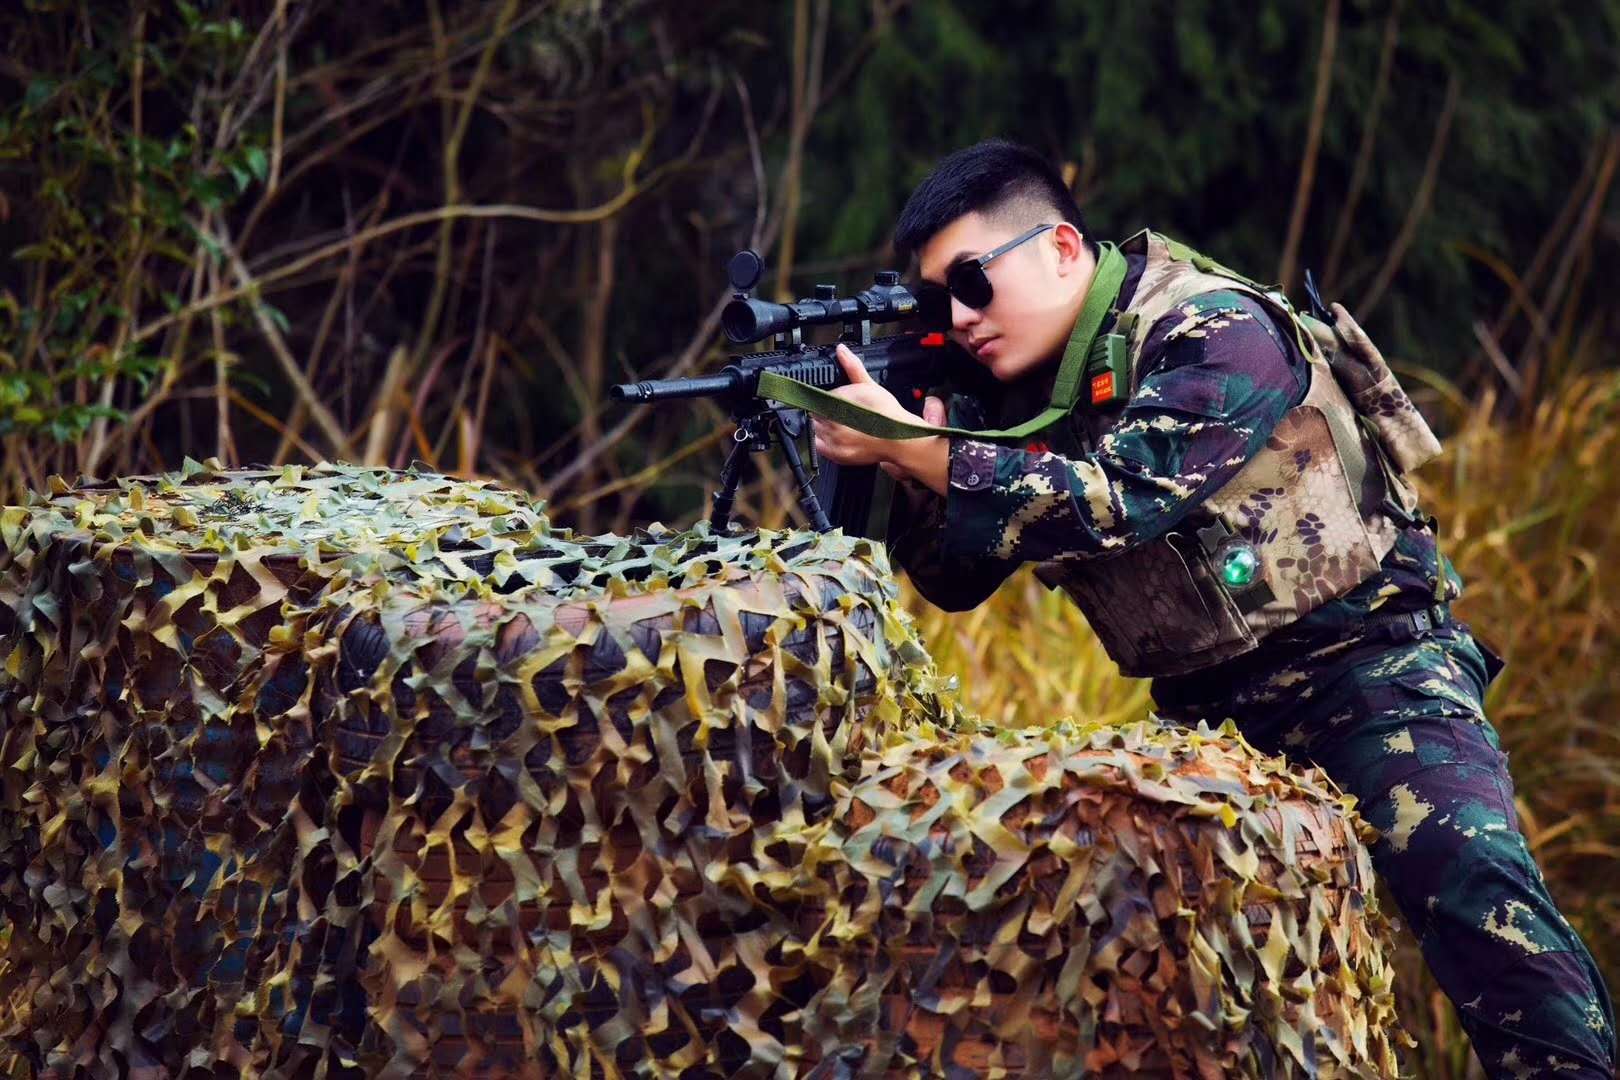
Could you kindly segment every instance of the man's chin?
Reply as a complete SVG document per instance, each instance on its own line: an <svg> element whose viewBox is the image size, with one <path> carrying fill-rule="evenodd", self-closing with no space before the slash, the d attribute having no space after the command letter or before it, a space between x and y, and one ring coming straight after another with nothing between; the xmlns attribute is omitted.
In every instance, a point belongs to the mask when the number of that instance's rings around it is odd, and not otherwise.
<svg viewBox="0 0 1620 1080"><path fill-rule="evenodd" d="M985 359L981 359L980 363L1000 382L1012 382L1026 375L1031 365L1021 357L997 354Z"/></svg>

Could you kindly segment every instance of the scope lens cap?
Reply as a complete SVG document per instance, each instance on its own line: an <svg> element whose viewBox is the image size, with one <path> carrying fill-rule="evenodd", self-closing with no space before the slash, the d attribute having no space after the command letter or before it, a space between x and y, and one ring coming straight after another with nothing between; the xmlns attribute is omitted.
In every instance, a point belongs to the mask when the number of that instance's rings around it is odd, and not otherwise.
<svg viewBox="0 0 1620 1080"><path fill-rule="evenodd" d="M734 289L741 291L751 290L761 278L764 267L763 261L759 253L752 249L744 249L733 256L727 265L728 280Z"/></svg>

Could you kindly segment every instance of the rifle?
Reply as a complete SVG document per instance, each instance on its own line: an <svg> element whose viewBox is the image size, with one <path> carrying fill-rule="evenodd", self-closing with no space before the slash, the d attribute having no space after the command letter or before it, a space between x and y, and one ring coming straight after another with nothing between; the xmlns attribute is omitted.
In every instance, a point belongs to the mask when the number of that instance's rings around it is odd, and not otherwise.
<svg viewBox="0 0 1620 1080"><path fill-rule="evenodd" d="M928 391L946 385L967 386L982 382L986 372L941 332L925 328L874 338L871 326L919 318L917 300L892 269L876 272L873 286L851 297L838 297L835 285L816 285L814 297L787 304L767 302L751 295L765 268L758 253L750 249L733 256L726 269L735 296L722 311L721 325L727 339L738 346L776 337L774 350L734 354L716 375L669 380L650 380L611 386L610 395L614 400L647 403L706 397L722 402L737 425L712 503L711 528L725 531L748 455L769 452L778 444L797 484L799 502L811 526L819 532L841 527L847 533L885 540L893 481L876 466L843 466L816 460L811 446L809 468L797 444L809 431L804 412L760 397L760 376L767 371L829 391L848 382L835 355L837 343L848 344L872 377L919 417ZM813 345L802 340L805 328L840 325L838 341Z"/></svg>

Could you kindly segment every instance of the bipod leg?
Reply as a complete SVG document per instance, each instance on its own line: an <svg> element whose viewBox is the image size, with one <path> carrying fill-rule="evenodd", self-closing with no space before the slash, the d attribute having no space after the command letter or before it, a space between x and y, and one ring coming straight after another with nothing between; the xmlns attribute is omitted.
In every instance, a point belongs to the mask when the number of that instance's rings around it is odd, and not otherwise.
<svg viewBox="0 0 1620 1080"><path fill-rule="evenodd" d="M813 529L819 532L829 532L833 527L821 505L814 489L814 483L803 461L793 436L789 431L783 430L780 437L780 444L798 487L799 501ZM781 418L777 413L777 420L780 426Z"/></svg>
<svg viewBox="0 0 1620 1080"><path fill-rule="evenodd" d="M751 434L745 425L740 425L734 434L734 443L723 466L720 478L720 488L713 497L710 522L711 530L722 534L727 530L741 477L743 463L750 451Z"/></svg>

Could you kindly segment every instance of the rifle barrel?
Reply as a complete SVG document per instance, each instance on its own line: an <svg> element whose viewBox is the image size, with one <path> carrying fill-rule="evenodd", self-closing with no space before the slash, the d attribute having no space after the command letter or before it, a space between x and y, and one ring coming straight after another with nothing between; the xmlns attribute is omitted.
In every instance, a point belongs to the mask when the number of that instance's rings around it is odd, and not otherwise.
<svg viewBox="0 0 1620 1080"><path fill-rule="evenodd" d="M711 396L721 396L729 394L737 388L737 377L732 373L673 380L645 380L633 383L617 384L610 387L609 394L614 401L649 402Z"/></svg>

